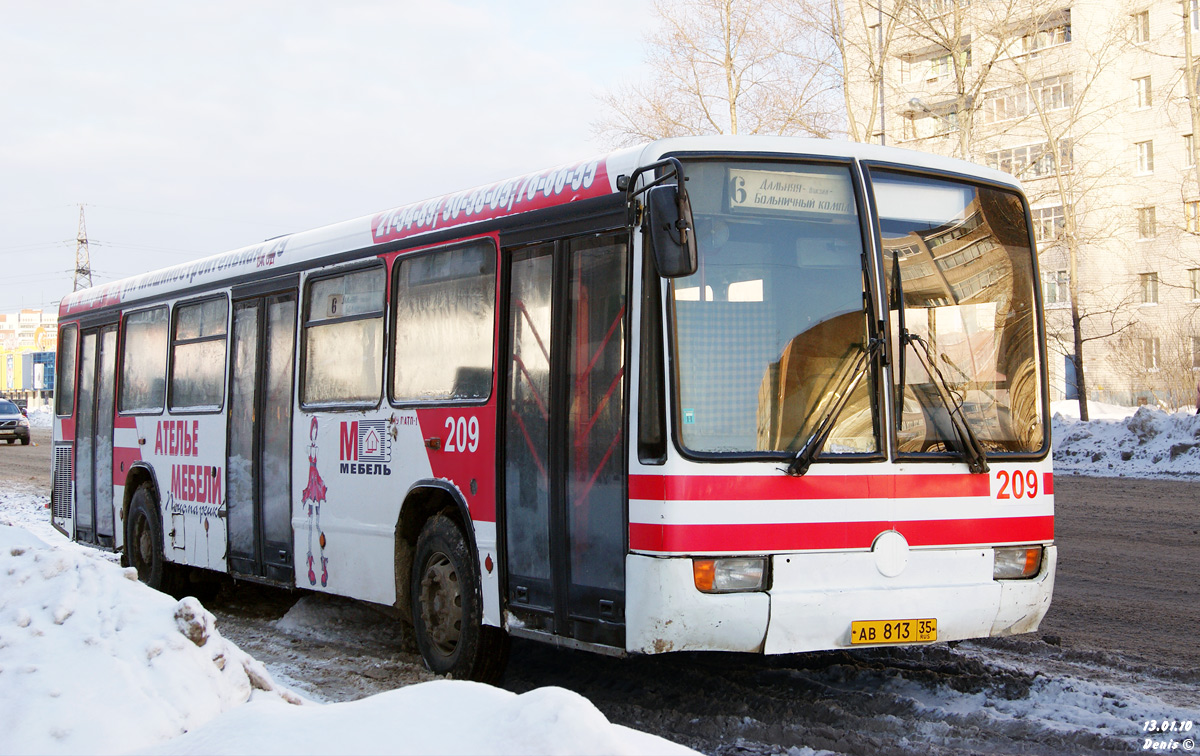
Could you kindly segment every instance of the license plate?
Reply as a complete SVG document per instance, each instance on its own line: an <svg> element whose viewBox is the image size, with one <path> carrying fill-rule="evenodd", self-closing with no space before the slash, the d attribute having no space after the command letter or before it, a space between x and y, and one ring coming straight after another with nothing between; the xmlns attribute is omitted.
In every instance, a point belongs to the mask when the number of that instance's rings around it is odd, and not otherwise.
<svg viewBox="0 0 1200 756"><path fill-rule="evenodd" d="M937 620L932 618L924 619L851 621L851 644L921 643L937 641Z"/></svg>

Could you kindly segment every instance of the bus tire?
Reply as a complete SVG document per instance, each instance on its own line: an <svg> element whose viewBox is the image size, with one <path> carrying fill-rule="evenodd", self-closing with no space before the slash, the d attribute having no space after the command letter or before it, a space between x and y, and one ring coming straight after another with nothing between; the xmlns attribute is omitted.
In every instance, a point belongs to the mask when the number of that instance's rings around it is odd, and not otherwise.
<svg viewBox="0 0 1200 756"><path fill-rule="evenodd" d="M167 562L163 553L162 523L153 489L149 483L144 483L134 492L126 521L125 548L127 564L137 570L139 580L154 589L174 595L180 590L181 582L175 566Z"/></svg>
<svg viewBox="0 0 1200 756"><path fill-rule="evenodd" d="M410 582L414 633L419 649L430 671L455 678L488 683L498 682L503 673L508 654L508 636L500 628L482 625L482 593L475 560L460 528L445 515L436 515L425 524L417 541Z"/></svg>

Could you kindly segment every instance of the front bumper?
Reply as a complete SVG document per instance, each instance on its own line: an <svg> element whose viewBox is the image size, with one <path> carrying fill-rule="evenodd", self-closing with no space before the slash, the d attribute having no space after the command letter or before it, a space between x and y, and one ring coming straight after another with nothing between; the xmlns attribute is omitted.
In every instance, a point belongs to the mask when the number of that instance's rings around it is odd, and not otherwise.
<svg viewBox="0 0 1200 756"><path fill-rule="evenodd" d="M11 440L17 440L28 441L30 438L30 429L27 427L21 427L0 428L0 441Z"/></svg>
<svg viewBox="0 0 1200 756"><path fill-rule="evenodd" d="M1047 545L1040 574L1028 580L992 580L993 554L990 548L912 550L904 570L893 578L882 575L872 552L808 553L772 557L772 585L767 592L712 595L698 592L692 583L691 559L628 556L627 650L644 654L678 650L727 650L777 654L851 647L850 624L856 620L938 619L938 641L1017 634L1036 630L1050 605L1056 567L1056 547Z"/></svg>

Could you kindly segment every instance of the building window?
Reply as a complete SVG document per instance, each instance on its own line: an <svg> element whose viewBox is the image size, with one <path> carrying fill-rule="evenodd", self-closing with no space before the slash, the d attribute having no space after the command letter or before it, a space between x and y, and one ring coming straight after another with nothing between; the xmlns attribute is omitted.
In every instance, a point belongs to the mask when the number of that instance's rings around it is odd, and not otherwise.
<svg viewBox="0 0 1200 756"><path fill-rule="evenodd" d="M1136 108L1149 108L1152 104L1152 88L1150 75L1133 79L1135 90Z"/></svg>
<svg viewBox="0 0 1200 756"><path fill-rule="evenodd" d="M952 57L950 53L930 58L927 79L934 80L949 75L953 72Z"/></svg>
<svg viewBox="0 0 1200 756"><path fill-rule="evenodd" d="M1200 268L1188 269L1189 279L1190 295L1189 299L1193 301L1200 300Z"/></svg>
<svg viewBox="0 0 1200 756"><path fill-rule="evenodd" d="M1055 175L1057 169L1066 172L1072 170L1073 156L1073 143L1070 138L1059 139L1057 160L1049 142L1036 143L987 153L986 157L988 166L1025 179L1040 178Z"/></svg>
<svg viewBox="0 0 1200 756"><path fill-rule="evenodd" d="M1034 234L1036 242L1048 242L1059 238L1065 226L1065 218L1062 205L1053 207L1031 209Z"/></svg>
<svg viewBox="0 0 1200 756"><path fill-rule="evenodd" d="M1143 366L1149 370L1157 370L1160 366L1160 341L1158 337L1147 337L1142 339L1142 346Z"/></svg>
<svg viewBox="0 0 1200 756"><path fill-rule="evenodd" d="M1154 207L1137 208L1138 228L1138 238L1142 240L1153 239L1156 235L1156 219Z"/></svg>
<svg viewBox="0 0 1200 756"><path fill-rule="evenodd" d="M1066 269L1043 271L1043 293L1044 305L1048 306L1055 305L1066 305L1069 301L1069 275Z"/></svg>
<svg viewBox="0 0 1200 756"><path fill-rule="evenodd" d="M902 129L902 138L908 140L917 138L915 117L908 115L902 117L901 121Z"/></svg>
<svg viewBox="0 0 1200 756"><path fill-rule="evenodd" d="M949 110L944 114L935 116L937 120L937 134L942 135L959 131L959 118L957 110Z"/></svg>
<svg viewBox="0 0 1200 756"><path fill-rule="evenodd" d="M1200 233L1200 201L1188 201L1184 203L1185 217L1185 230L1191 233Z"/></svg>
<svg viewBox="0 0 1200 756"><path fill-rule="evenodd" d="M1141 303L1146 304L1158 304L1158 274L1155 272L1140 274L1141 299Z"/></svg>
<svg viewBox="0 0 1200 756"><path fill-rule="evenodd" d="M1192 354L1192 370L1200 370L1200 337L1192 336L1191 338Z"/></svg>
<svg viewBox="0 0 1200 756"><path fill-rule="evenodd" d="M1195 164L1194 156L1195 158L1193 136L1191 133L1183 136L1185 151L1185 166L1194 168Z"/></svg>
<svg viewBox="0 0 1200 756"><path fill-rule="evenodd" d="M1184 0L1184 5L1186 9L1187 19L1191 24L1191 29L1195 32L1200 31L1200 0Z"/></svg>
<svg viewBox="0 0 1200 756"><path fill-rule="evenodd" d="M1022 53L1031 53L1053 46L1067 43L1071 41L1071 28L1069 11L1066 11L1063 21L1055 25L1022 36Z"/></svg>
<svg viewBox="0 0 1200 756"><path fill-rule="evenodd" d="M1147 10L1132 15L1133 33L1133 41L1138 44L1150 41L1150 28L1149 11Z"/></svg>
<svg viewBox="0 0 1200 756"><path fill-rule="evenodd" d="M1140 173L1151 173L1154 169L1154 161L1153 140L1135 143L1137 154L1137 171Z"/></svg>
<svg viewBox="0 0 1200 756"><path fill-rule="evenodd" d="M1073 103L1072 78L1068 75L1050 77L1032 82L1029 86L1019 85L998 90L988 94L983 109L985 122L992 123L1025 116L1041 111L1048 111L1070 107Z"/></svg>

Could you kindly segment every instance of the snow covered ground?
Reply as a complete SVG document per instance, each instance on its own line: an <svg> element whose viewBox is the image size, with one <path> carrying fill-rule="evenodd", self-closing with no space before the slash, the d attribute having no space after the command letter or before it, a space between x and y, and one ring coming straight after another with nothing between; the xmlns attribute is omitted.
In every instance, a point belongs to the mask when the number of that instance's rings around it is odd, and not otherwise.
<svg viewBox="0 0 1200 756"><path fill-rule="evenodd" d="M1074 401L1052 402L1052 430L1055 475L1073 474L1089 476L1151 478L1184 477L1200 473L1200 417L1189 410L1170 412L1149 406L1131 408L1088 402L1089 422L1079 421L1078 403Z"/></svg>
<svg viewBox="0 0 1200 756"><path fill-rule="evenodd" d="M658 737L610 723L586 698L561 688L544 687L521 695L477 683L443 680L415 685L347 703L316 705L275 682L263 665L220 636L212 615L192 597L177 601L138 582L134 570L121 568L107 555L70 543L47 526L46 497L33 491L0 491L0 754L80 754L143 753L166 754L560 754L683 754L695 752Z"/></svg>

